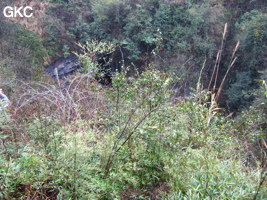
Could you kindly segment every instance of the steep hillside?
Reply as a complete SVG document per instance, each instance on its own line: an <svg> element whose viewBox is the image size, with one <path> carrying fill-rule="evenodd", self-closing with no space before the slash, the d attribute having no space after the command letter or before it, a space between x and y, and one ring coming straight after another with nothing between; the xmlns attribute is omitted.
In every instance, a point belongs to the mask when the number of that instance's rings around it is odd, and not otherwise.
<svg viewBox="0 0 267 200"><path fill-rule="evenodd" d="M6 102L0 102L0 199L8 200L13 199L97 199L101 200L126 199L267 199L267 159L266 155L267 143L266 105L267 83L266 57L267 27L266 1L229 0L44 0L22 0L18 1L4 0L0 2L1 11L6 6L33 6L34 18L0 18L0 86L10 100L10 106L6 108ZM52 64L44 70L47 64Z"/></svg>
<svg viewBox="0 0 267 200"><path fill-rule="evenodd" d="M159 0L137 1L114 0L110 1L80 1L76 0L62 1L14 1L13 5L32 6L34 10L34 18L12 18L7 21L18 23L24 28L34 32L48 53L44 57L44 66L65 55L69 55L74 51L78 52L82 50L75 44L93 40L109 41L119 46L111 56L113 59L112 68L120 69L123 56L125 65L134 65L141 70L148 67L149 63L156 63L159 69L173 72L183 79L182 83L177 86L180 96L188 96L190 88L195 86L204 61L205 65L202 74L202 81L204 88L208 87L216 61L217 54L221 47L222 35L225 22L228 27L222 51L217 82L215 88L219 88L221 82L224 76L231 58L231 53L239 39L240 45L236 55L238 57L225 82L220 105L236 111L241 107L245 107L253 100L253 96L249 95L257 86L255 79L259 78L257 71L265 69L266 64L264 60L264 46L260 47L261 42L265 42L265 24L259 21L265 19L264 10L266 2L250 1L225 1L221 0L203 1L163 1ZM243 93L233 96L236 91L244 91L247 97L243 99ZM246 85L240 86L239 82L246 79ZM257 40L248 44L251 37ZM10 1L6 1L1 4L9 5ZM246 49L254 49L248 53Z"/></svg>

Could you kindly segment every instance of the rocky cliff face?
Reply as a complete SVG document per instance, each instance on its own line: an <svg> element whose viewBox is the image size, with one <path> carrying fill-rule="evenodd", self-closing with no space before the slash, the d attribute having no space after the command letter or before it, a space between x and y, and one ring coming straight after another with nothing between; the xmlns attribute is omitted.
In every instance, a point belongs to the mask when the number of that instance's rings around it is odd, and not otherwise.
<svg viewBox="0 0 267 200"><path fill-rule="evenodd" d="M53 79L57 79L57 76L60 80L61 79L69 75L74 74L77 70L82 68L82 65L78 59L75 55L72 55L66 58L61 58L48 66L45 68L45 72L52 76Z"/></svg>
<svg viewBox="0 0 267 200"><path fill-rule="evenodd" d="M65 58L61 58L51 64L45 68L45 72L50 75L53 79L57 80L58 79L63 79L63 78L73 74L78 70L82 68L83 66L81 62L79 61L77 56L73 55L70 56ZM116 67L113 63L109 63L108 59L106 59L100 56L97 61L97 65L102 76L95 75L97 76L95 77L94 77L97 81L103 85L110 85L112 81L112 77L111 73L116 71Z"/></svg>

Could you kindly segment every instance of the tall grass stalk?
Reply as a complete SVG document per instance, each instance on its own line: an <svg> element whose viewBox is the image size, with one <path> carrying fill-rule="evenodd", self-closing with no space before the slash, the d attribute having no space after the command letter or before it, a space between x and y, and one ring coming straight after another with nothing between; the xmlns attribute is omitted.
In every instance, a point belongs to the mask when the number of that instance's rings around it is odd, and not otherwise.
<svg viewBox="0 0 267 200"><path fill-rule="evenodd" d="M215 97L216 102L218 102L218 100L220 96L225 80L230 70L233 66L237 58L238 57L234 57L237 50L239 46L240 42L241 41L238 41L232 54L232 56L226 72L220 85Z"/></svg>
<svg viewBox="0 0 267 200"><path fill-rule="evenodd" d="M222 54L224 46L224 41L226 36L228 24L227 26L227 22L224 27L224 32L223 30L221 45L216 57L215 65L213 71L208 87L208 91L211 91L212 94L215 94L214 98L210 99L216 101L216 105L217 104L223 87L225 80L230 70L233 66L237 58L238 57L235 57L236 52L240 44L240 41L238 41L232 53L232 54L229 65L228 64L227 70L222 80L218 89L218 91L216 91L217 81L218 81L219 69L222 56ZM211 90L211 88L212 82L213 84L213 86ZM214 84L213 82L214 80Z"/></svg>
<svg viewBox="0 0 267 200"><path fill-rule="evenodd" d="M213 85L212 92L215 92L216 85L217 83L219 68L222 55L223 48L224 46L224 42L227 30L227 22L224 27L224 28L221 44L220 48L217 54L215 64L211 78L208 86L208 90L212 89L211 88L211 85L213 81L213 78L214 80L214 84ZM214 79L214 75L215 75L215 79Z"/></svg>

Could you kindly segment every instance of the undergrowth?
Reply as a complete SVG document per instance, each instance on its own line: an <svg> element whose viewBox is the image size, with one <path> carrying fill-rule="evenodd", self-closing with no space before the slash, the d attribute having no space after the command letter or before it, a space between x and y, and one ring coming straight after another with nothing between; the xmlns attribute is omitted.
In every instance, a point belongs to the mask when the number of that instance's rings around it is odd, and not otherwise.
<svg viewBox="0 0 267 200"><path fill-rule="evenodd" d="M35 83L21 83L13 95L21 95L9 110L2 110L0 118L1 127L0 136L0 199L7 199L186 199L261 199L267 197L265 180L266 176L265 153L261 147L261 157L249 163L243 162L247 157L247 149L243 138L237 133L239 129L231 118L227 118L223 112L219 113L217 109L210 109L209 104L198 101L207 94L203 91L191 98L183 99L177 99L173 98L172 85L178 80L173 75L156 70L152 67L141 73L136 72L134 77L127 77L127 68L123 68L121 73L113 73L112 87L104 87L94 81L86 75L78 75L71 77L64 83L51 84Z"/></svg>

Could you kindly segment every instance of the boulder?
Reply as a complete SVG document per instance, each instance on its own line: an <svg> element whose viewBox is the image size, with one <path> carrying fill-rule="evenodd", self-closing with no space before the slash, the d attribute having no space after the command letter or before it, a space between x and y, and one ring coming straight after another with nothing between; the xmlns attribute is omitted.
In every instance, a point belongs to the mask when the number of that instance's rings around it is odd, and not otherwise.
<svg viewBox="0 0 267 200"><path fill-rule="evenodd" d="M52 78L56 80L57 78L61 79L69 75L71 75L75 73L78 70L82 68L82 65L78 59L77 56L73 55L70 56L65 58L61 58L51 64L45 68L45 72L52 76Z"/></svg>

